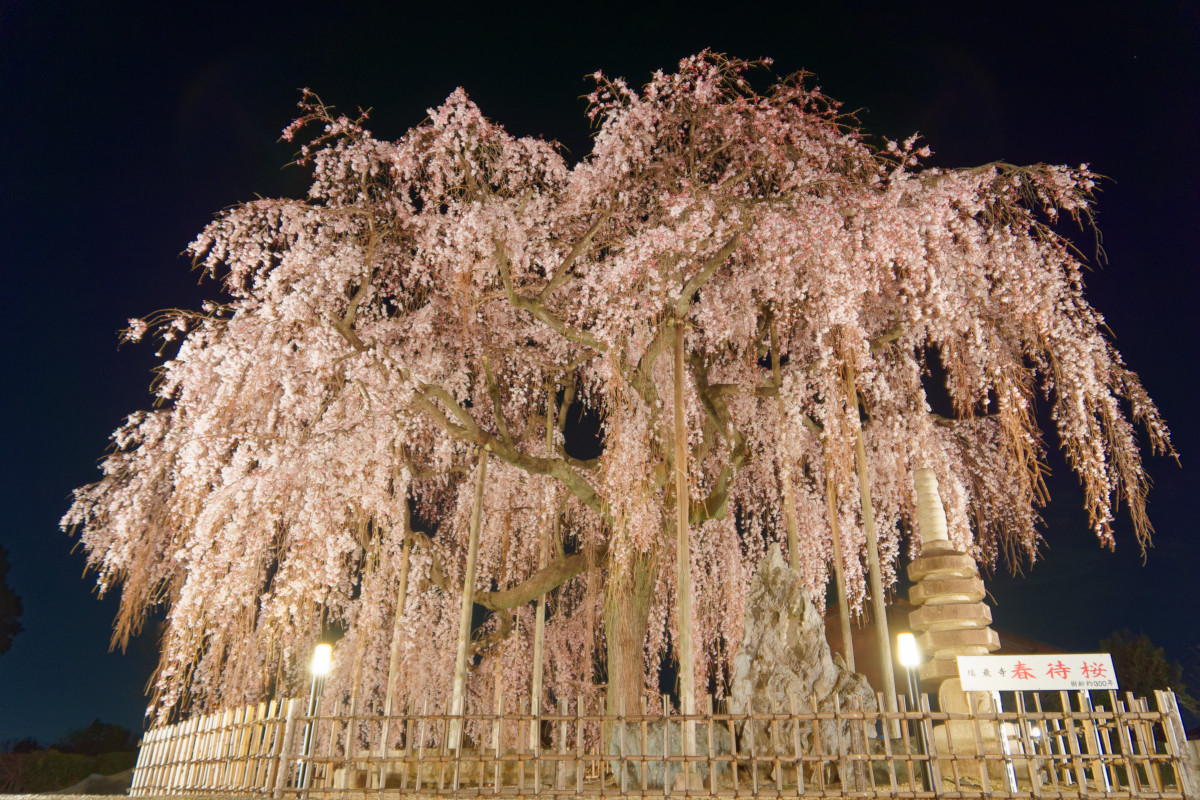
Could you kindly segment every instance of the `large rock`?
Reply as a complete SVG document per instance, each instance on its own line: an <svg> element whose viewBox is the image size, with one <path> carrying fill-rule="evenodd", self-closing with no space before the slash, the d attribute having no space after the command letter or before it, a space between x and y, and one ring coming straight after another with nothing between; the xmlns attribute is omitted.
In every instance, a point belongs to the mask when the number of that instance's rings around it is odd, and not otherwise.
<svg viewBox="0 0 1200 800"><path fill-rule="evenodd" d="M79 782L71 786L52 793L62 795L123 795L128 793L133 777L133 767L112 775L101 775L97 773L93 773Z"/></svg>
<svg viewBox="0 0 1200 800"><path fill-rule="evenodd" d="M812 712L814 701L819 712L830 712L836 709L878 711L876 698L864 675L849 671L840 655L833 656L827 643L823 619L805 593L799 575L784 563L778 545L772 545L758 570L747 597L743 641L735 658L729 708L734 714L773 712L788 713L794 705L801 712ZM821 754L833 758L851 751L865 752L865 736L874 736L873 727L842 721L820 720L818 741L814 741L811 723L801 723L798 738L791 722L778 725L774 737L764 721L745 726L739 741L738 755L748 755L753 747L757 756L774 755L793 757L797 738L803 755Z"/></svg>
<svg viewBox="0 0 1200 800"><path fill-rule="evenodd" d="M644 734L640 723L615 724L609 747L609 756L618 757L610 760L611 771L620 781L621 763L625 764L627 787L647 789L663 788L664 747L663 720L647 722ZM713 723L713 750L709 750L708 723L696 722L695 727L695 755L699 758L723 755L727 756L731 751L731 741L727 725L721 721ZM682 724L671 720L667 724L669 755L682 756ZM707 762L694 763L693 769L701 781L708 781L709 766ZM668 782L673 785L677 776L681 776L682 764L672 763L669 767ZM729 761L714 764L718 778L728 772ZM642 757L645 756L646 782L643 787L641 780ZM644 753L642 748L643 736L645 741Z"/></svg>

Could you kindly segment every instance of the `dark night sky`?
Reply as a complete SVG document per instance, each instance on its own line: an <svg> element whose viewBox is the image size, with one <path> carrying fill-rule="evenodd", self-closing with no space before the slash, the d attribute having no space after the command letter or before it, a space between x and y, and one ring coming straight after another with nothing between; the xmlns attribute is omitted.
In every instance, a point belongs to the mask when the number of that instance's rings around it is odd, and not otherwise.
<svg viewBox="0 0 1200 800"><path fill-rule="evenodd" d="M395 139L459 85L510 132L556 138L577 158L589 151L583 76L598 68L643 84L651 72L707 47L745 57L773 56L777 71L812 70L825 90L859 113L868 131L898 139L920 130L943 166L966 166L988 161L1088 163L1106 176L1099 217L1110 264L1089 277L1089 298L1107 317L1119 347L1167 415L1185 466L1151 458L1151 517L1158 532L1145 566L1126 524L1115 553L1101 551L1087 533L1074 480L1057 465L1044 559L1025 578L992 580L996 625L1070 650L1094 651L1102 637L1120 626L1145 631L1176 660L1197 658L1196 577L1200 548L1189 521L1200 486L1195 468L1200 442L1194 403L1198 344L1194 238L1200 219L1200 3L979 4L788 4L786 12L740 2L710 16L694 3L656 12L654 4L526 7L494 2L490 14L447 2L412 11L399 4L241 4L111 3L0 0L0 311L5 452L0 511L0 545L10 551L11 582L25 604L24 631L0 662L0 741L31 735L46 742L97 717L140 729L144 686L156 658L153 632L122 655L107 652L115 602L95 600L73 541L56 529L72 488L93 480L110 432L127 413L148 405L152 346L116 347L124 320L167 306L195 307L206 292L179 253L216 211L237 201L304 190L302 172L282 169L292 149L275 142L304 85L341 108L372 107L375 133Z"/></svg>

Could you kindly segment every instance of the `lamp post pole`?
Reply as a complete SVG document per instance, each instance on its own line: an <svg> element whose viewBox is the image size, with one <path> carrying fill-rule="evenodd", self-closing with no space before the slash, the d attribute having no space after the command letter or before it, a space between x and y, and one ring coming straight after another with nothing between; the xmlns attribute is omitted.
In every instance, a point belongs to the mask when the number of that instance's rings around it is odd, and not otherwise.
<svg viewBox="0 0 1200 800"><path fill-rule="evenodd" d="M910 633L900 633L897 638L898 657L906 672L908 693L912 710L920 711L918 683L915 672L921 661L921 657L914 635ZM929 760L929 751L924 718L917 718L918 736L918 752L922 757L922 774L925 790L932 790L934 783L931 764Z"/></svg>
<svg viewBox="0 0 1200 800"><path fill-rule="evenodd" d="M316 716L326 677L331 667L332 646L325 643L316 645L311 666L312 679L308 709L308 720L305 730L299 779L299 788L306 792L310 785L313 771L310 761L316 724Z"/></svg>

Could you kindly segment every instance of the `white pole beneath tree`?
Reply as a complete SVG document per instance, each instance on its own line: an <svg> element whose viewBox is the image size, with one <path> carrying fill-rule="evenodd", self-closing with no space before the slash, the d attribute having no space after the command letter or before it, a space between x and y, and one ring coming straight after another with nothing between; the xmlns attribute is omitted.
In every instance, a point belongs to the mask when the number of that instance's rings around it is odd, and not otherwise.
<svg viewBox="0 0 1200 800"><path fill-rule="evenodd" d="M846 390L857 430L856 439L856 457L860 491L861 509L867 544L868 566L880 668L884 684L885 701L889 712L898 712L898 707L890 638L880 569L877 534L875 526L863 432L859 414L857 387L853 367L847 364L846 373Z"/></svg>
<svg viewBox="0 0 1200 800"><path fill-rule="evenodd" d="M681 710L686 717L695 714L695 679L692 622L692 584L690 571L689 512L690 499L688 481L686 412L684 394L685 369L684 364L684 346L685 322L679 318L675 323L674 352L674 452L676 487L677 527L677 588L679 615L679 679ZM695 744L694 721L684 723L683 752L685 756L695 756ZM684 762L685 781L690 781L688 763Z"/></svg>
<svg viewBox="0 0 1200 800"><path fill-rule="evenodd" d="M543 691L543 665L544 633L546 610L546 593L542 593L537 599L534 639L533 668L531 695L531 710L535 721L541 712L541 702ZM553 455L554 445L556 389L551 386L547 399L546 428L546 444L549 457ZM539 544L538 569L543 569L547 566L549 538L554 534L557 525L557 509L552 509L552 519L550 529L542 534ZM540 732L537 725L530 725L530 747L536 749Z"/></svg>
<svg viewBox="0 0 1200 800"><path fill-rule="evenodd" d="M478 464L470 527L467 561L463 584L458 646L453 681L453 686L447 744L450 748L458 750L461 738L461 718L464 708L465 686L473 609L474 588L479 544L483 494L486 476L488 452L482 446L478 451Z"/></svg>
<svg viewBox="0 0 1200 800"><path fill-rule="evenodd" d="M839 609L839 616L843 647L843 657L850 672L856 671L854 648L846 588L838 511L837 493L832 470L832 461L826 449L825 465L826 469L826 495L827 511L831 532L831 540L833 552L833 562Z"/></svg>
<svg viewBox="0 0 1200 800"><path fill-rule="evenodd" d="M394 698L402 642L401 637L401 625L405 612L410 565L411 542L406 539L401 543L401 560L392 630L387 683L385 690L385 718L390 717Z"/></svg>
<svg viewBox="0 0 1200 800"><path fill-rule="evenodd" d="M795 506L792 488L790 457L786 445L786 416L782 393L782 386L779 350L775 320L772 318L770 328L770 353L772 373L776 391L776 403L779 417L780 435L780 463L782 490L786 520L789 566L799 573L800 560Z"/></svg>
<svg viewBox="0 0 1200 800"><path fill-rule="evenodd" d="M405 612L410 565L411 542L407 539L408 523L407 506L405 500L404 517L404 528L405 538L401 543L401 561L392 629L387 682L385 688L384 717L381 730L380 749L381 764L379 788L386 788L389 773L386 758L391 736L390 726L399 665L401 645L401 625Z"/></svg>

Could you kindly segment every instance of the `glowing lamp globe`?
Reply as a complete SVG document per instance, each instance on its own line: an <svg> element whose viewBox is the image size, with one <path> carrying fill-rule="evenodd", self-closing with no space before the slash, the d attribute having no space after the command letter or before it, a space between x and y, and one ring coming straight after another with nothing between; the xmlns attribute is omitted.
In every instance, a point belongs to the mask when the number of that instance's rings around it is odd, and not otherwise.
<svg viewBox="0 0 1200 800"><path fill-rule="evenodd" d="M901 664L907 668L919 666L921 658L914 635L910 633L902 633L897 636L898 653L898 657Z"/></svg>
<svg viewBox="0 0 1200 800"><path fill-rule="evenodd" d="M311 666L311 671L314 676L323 676L329 673L331 667L332 647L330 644L322 643L317 645L315 649Z"/></svg>

